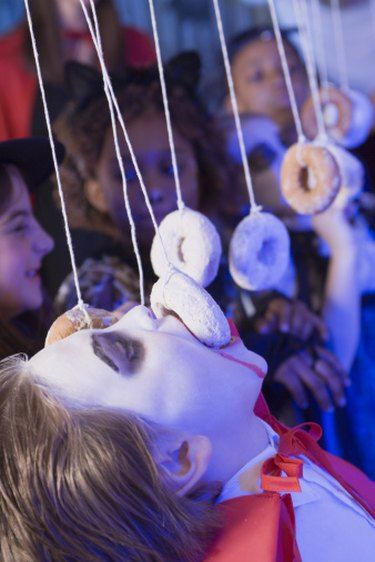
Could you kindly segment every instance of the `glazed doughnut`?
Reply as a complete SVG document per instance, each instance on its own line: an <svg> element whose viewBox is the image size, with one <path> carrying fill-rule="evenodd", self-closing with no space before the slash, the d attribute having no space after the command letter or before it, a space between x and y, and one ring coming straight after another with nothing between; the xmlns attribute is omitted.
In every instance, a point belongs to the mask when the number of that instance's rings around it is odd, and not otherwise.
<svg viewBox="0 0 375 562"><path fill-rule="evenodd" d="M173 268L168 274L160 278L153 286L150 298L151 306L158 319L172 313L179 317L194 336L207 346L218 348L228 344L231 336L229 325L221 309L205 289L199 285L191 278Z"/></svg>
<svg viewBox="0 0 375 562"><path fill-rule="evenodd" d="M348 201L356 197L362 190L364 183L364 169L362 163L353 155L343 148L333 144L329 144L326 146L335 159L340 171L341 181L341 186L333 204L336 206L345 207Z"/></svg>
<svg viewBox="0 0 375 562"><path fill-rule="evenodd" d="M341 180L339 167L331 153L326 147L311 143L305 144L294 144L288 150L285 156L281 171L281 188L284 196L289 205L297 212L301 214L313 214L324 211L332 203L340 188Z"/></svg>
<svg viewBox="0 0 375 562"><path fill-rule="evenodd" d="M346 92L332 87L319 90L325 124L329 137L336 142L347 148L353 148L363 143L368 136L373 125L373 108L371 102L366 95L356 91L350 90ZM311 95L305 103L302 110L302 120L305 133L308 138L312 139L316 137L317 133L317 127L315 114Z"/></svg>
<svg viewBox="0 0 375 562"><path fill-rule="evenodd" d="M190 276L200 285L204 287L210 284L217 275L222 250L220 238L216 229L209 219L202 214L189 208L181 210L177 210L167 215L160 223L159 230L169 260L176 268ZM170 266L165 258L159 236L155 235L151 249L151 261L154 272L159 277L166 275Z"/></svg>
<svg viewBox="0 0 375 562"><path fill-rule="evenodd" d="M238 224L232 236L229 249L229 268L234 281L241 287L248 290L262 290L271 288L280 280L288 265L290 249L289 236L287 230L281 221L269 213L257 213L246 217Z"/></svg>
<svg viewBox="0 0 375 562"><path fill-rule="evenodd" d="M118 320L118 316L114 313L101 309L87 307L86 311L89 317L77 306L72 309L59 316L53 323L46 336L45 347L67 337L77 331L89 328L103 329L113 324Z"/></svg>

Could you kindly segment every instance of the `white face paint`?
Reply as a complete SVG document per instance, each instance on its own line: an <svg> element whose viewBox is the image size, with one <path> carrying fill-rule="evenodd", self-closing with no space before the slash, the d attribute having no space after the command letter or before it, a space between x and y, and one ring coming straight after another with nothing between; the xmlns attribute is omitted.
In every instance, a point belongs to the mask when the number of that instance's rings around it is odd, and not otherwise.
<svg viewBox="0 0 375 562"><path fill-rule="evenodd" d="M265 361L259 356L247 350L239 339L222 350L214 350L204 346L172 315L157 321L146 307L138 306L125 315L120 321L105 330L82 330L63 340L49 346L32 358L29 363L32 373L51 388L64 400L78 405L108 407L133 411L155 422L168 427L203 433L214 429L217 424L221 425L238 414L241 415L253 407L260 391L262 380L267 368Z"/></svg>

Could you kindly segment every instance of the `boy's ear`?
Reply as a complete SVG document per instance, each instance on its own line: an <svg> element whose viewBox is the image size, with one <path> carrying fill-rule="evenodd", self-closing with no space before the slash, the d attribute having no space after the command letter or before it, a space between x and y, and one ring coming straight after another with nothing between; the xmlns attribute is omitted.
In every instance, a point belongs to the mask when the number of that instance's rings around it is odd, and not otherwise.
<svg viewBox="0 0 375 562"><path fill-rule="evenodd" d="M196 435L187 436L185 435L178 440L164 439L158 440L158 447L160 456L159 460L159 464L167 474L170 483L171 482L178 496L183 496L189 493L197 484L206 472L211 456L212 449L210 440L206 436Z"/></svg>
<svg viewBox="0 0 375 562"><path fill-rule="evenodd" d="M98 211L102 213L108 213L108 207L104 192L98 180L93 178L90 178L85 181L84 189L85 195L90 204Z"/></svg>

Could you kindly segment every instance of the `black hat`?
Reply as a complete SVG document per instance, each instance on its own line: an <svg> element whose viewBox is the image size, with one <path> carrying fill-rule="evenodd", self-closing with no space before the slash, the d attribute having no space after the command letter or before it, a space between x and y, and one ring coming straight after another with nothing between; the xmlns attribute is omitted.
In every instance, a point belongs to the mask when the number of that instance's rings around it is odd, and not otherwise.
<svg viewBox="0 0 375 562"><path fill-rule="evenodd" d="M42 183L54 172L54 168L51 147L48 137L30 137L28 138L17 139L0 142L0 164L13 164L20 170L29 190L32 191ZM65 152L64 146L59 142L55 140L56 155L58 163L62 162L64 158Z"/></svg>

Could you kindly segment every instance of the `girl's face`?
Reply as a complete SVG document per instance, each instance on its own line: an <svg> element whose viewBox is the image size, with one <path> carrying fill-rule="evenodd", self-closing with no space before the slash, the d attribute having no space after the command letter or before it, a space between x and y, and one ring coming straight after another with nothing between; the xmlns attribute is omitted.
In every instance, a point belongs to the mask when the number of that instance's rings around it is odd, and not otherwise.
<svg viewBox="0 0 375 562"><path fill-rule="evenodd" d="M245 46L235 55L232 65L233 77L240 111L244 113L251 113L270 117L281 127L288 126L292 119L288 95L276 42L273 38L256 40ZM303 66L293 49L285 43L286 52L298 105L303 103L307 95L307 82Z"/></svg>
<svg viewBox="0 0 375 562"><path fill-rule="evenodd" d="M158 223L169 213L176 210L176 192L170 150L164 116L155 111L151 110L130 121L128 128L128 132L151 202ZM122 182L114 147L112 130L108 130L97 167L97 179L102 189L107 212L118 229L123 232L128 232L128 222L125 211ZM151 243L154 233L152 224L131 159L121 132L119 134L128 188L129 200L135 222L140 243L147 246ZM191 145L174 129L173 131L176 149L182 195L187 206L196 209L198 205L199 193L197 164Z"/></svg>
<svg viewBox="0 0 375 562"><path fill-rule="evenodd" d="M53 249L53 242L49 235L44 231L36 220L33 214L27 189L24 181L16 168L9 166L8 170L12 185L11 201L0 216L0 310L3 318L11 319L26 311L38 309L42 304L43 298L41 285L40 270L43 257Z"/></svg>
<svg viewBox="0 0 375 562"><path fill-rule="evenodd" d="M220 426L235 427L235 421L251 412L261 389L262 381L261 373L265 375L267 368L265 361L259 356L247 350L239 338L222 350L214 350L206 347L191 334L182 323L171 315L157 321L146 307L137 306L109 328L102 330L82 330L49 346L34 356L30 362L34 373L43 379L68 401L79 404L109 407L126 411L130 410L168 428L177 428L197 434L208 434Z"/></svg>

